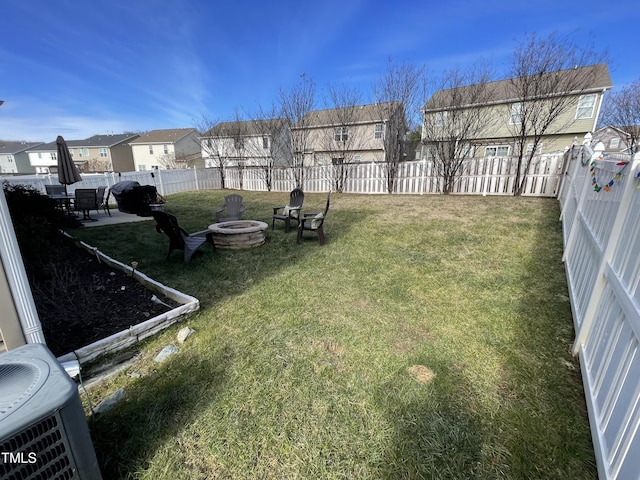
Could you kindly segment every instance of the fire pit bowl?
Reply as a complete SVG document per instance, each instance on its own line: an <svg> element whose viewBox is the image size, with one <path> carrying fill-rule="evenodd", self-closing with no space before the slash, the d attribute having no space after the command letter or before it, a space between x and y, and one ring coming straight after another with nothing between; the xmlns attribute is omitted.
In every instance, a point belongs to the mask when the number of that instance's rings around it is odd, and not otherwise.
<svg viewBox="0 0 640 480"><path fill-rule="evenodd" d="M256 247L265 243L265 231L268 227L267 223L259 221L247 220L236 220L212 224L207 228L211 231L216 248L227 249L239 249Z"/></svg>

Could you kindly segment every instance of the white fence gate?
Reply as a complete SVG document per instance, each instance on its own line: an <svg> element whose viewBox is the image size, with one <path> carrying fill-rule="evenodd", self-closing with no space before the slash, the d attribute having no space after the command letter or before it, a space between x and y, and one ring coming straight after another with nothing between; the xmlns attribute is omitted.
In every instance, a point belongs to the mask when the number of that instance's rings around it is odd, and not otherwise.
<svg viewBox="0 0 640 480"><path fill-rule="evenodd" d="M562 210L563 230L565 249L564 257L576 335L574 354L579 354L599 475L601 479L640 479L640 353L639 349L640 329L640 156L610 156L603 158L599 154L583 155L584 147L573 158L559 196Z"/></svg>

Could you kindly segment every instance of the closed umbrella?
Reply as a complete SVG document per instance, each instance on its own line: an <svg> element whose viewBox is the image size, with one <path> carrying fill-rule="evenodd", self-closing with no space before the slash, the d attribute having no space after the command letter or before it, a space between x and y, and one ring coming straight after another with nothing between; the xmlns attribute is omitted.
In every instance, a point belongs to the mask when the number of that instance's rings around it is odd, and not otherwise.
<svg viewBox="0 0 640 480"><path fill-rule="evenodd" d="M59 179L59 183L65 185L65 194L67 193L66 186L81 181L82 179L78 170L72 158L66 143L62 136L58 136L56 141L57 145L58 178Z"/></svg>

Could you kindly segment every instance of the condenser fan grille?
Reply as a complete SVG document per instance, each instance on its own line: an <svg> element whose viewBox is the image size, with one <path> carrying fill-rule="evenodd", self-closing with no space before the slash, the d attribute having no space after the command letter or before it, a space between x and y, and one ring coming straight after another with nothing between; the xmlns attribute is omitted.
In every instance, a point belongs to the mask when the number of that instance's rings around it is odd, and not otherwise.
<svg viewBox="0 0 640 480"><path fill-rule="evenodd" d="M0 478L4 480L48 480L53 479L60 480L77 478L75 474L76 468L63 432L61 420L57 411L40 421L33 424L3 441L0 445L0 451L7 452L18 452L23 456L15 457L11 463L4 463L0 458Z"/></svg>

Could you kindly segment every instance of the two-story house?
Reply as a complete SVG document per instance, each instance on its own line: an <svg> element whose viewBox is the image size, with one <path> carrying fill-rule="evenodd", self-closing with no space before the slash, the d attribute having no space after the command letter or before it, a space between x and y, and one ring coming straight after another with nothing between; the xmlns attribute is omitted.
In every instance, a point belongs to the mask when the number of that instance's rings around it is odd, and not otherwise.
<svg viewBox="0 0 640 480"><path fill-rule="evenodd" d="M279 118L267 119L240 121L220 122L204 133L201 139L201 147L202 157L207 168L225 166L288 166L291 153L290 129L286 120Z"/></svg>
<svg viewBox="0 0 640 480"><path fill-rule="evenodd" d="M72 157L82 173L126 172L135 170L133 160L133 156L129 142L137 138L140 135L133 133L125 133L121 134L105 134L95 135L86 139L80 140L71 140L66 142Z"/></svg>
<svg viewBox="0 0 640 480"><path fill-rule="evenodd" d="M435 143L446 140L439 134L452 126L452 118L461 118L460 112L467 112L466 126L472 113L481 120L481 128L469 128L467 133L462 133L456 141L466 143L465 156L496 156L527 155L535 149L536 154L561 152L572 144L574 137L581 138L587 133L595 130L604 94L612 85L607 64L597 64L528 77L490 82L480 86L483 91L467 95L465 90L478 89L478 84L436 91L423 107L423 128L422 133L423 157L430 158L436 150ZM459 133L451 129L448 136L455 136Z"/></svg>
<svg viewBox="0 0 640 480"><path fill-rule="evenodd" d="M396 102L389 102L310 111L292 130L297 137L304 136L304 140L296 142L301 152L293 152L303 155L304 166L381 162L385 161L387 136L391 124L404 124L403 111Z"/></svg>
<svg viewBox="0 0 640 480"><path fill-rule="evenodd" d="M630 153L631 143L631 135L627 132L614 126L609 125L598 129L593 132L592 137L591 145L594 146L599 142L603 144L606 152L611 153Z"/></svg>
<svg viewBox="0 0 640 480"><path fill-rule="evenodd" d="M132 150L135 169L139 171L154 169L167 169L199 167L203 166L202 158L200 154L200 143L198 131L194 128L182 128L180 129L167 129L153 130L141 135L129 144Z"/></svg>
<svg viewBox="0 0 640 480"><path fill-rule="evenodd" d="M25 142L3 142L0 146L0 173L25 174L31 174L36 172L35 168L30 164L29 160L28 149L41 144L41 142L33 142L29 143Z"/></svg>
<svg viewBox="0 0 640 480"><path fill-rule="evenodd" d="M95 135L86 139L78 140L66 140L67 146L75 164L82 173L100 173L113 171L120 172L134 171L133 156L128 142L138 137L138 134L107 134ZM39 144L27 150L29 161L36 173L45 174L51 173L57 169L57 145L54 141L44 144Z"/></svg>

